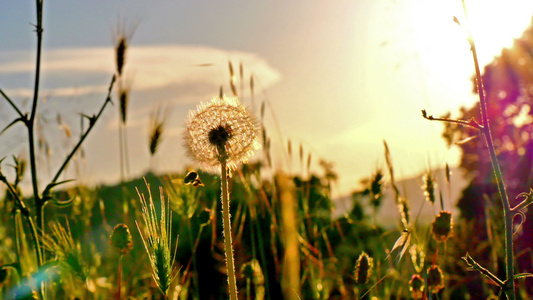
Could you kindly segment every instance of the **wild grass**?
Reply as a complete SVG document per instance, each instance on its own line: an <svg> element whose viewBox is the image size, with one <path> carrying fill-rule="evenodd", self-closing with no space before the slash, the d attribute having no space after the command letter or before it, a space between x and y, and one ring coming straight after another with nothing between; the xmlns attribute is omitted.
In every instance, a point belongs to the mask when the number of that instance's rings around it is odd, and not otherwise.
<svg viewBox="0 0 533 300"><path fill-rule="evenodd" d="M152 276L154 280L161 292L166 298L171 284L177 275L174 265L176 251L171 248L173 238L172 231L172 213L169 207L169 201L165 199L162 187L160 190L160 216L158 217L150 189L150 185L146 183L148 191L148 202L143 194L138 192L141 203L141 212L144 225L136 224L142 239L143 244L148 255L152 271ZM142 225L145 229L140 228ZM175 243L177 244L177 238Z"/></svg>
<svg viewBox="0 0 533 300"><path fill-rule="evenodd" d="M474 222L453 214L444 204L455 199L444 199L443 192L451 190L450 169L446 164L445 183L437 185L439 171L431 170L420 176L419 197L426 199L418 206L396 176L391 148L384 142L385 168L375 168L351 196L351 206L339 218L332 215L335 204L331 190L338 178L333 164L309 150L288 140L272 140L264 120L267 100L261 102L259 122L253 116L255 103L254 76L249 78L250 100L244 97L245 67L240 62L238 73L228 62L230 91L236 99L227 99L220 90L220 97L202 105L189 115L187 137L189 153L203 169L188 170L166 175L145 174L144 179L123 180L118 186L85 187L79 184L64 190L57 190L60 176L74 157L111 100L115 79L123 76L128 40L120 34L115 45L117 75L113 76L103 103L97 114L83 116L88 125L56 171L52 180L40 190L35 135L39 85L43 1L37 1L37 44L36 75L31 110L22 113L19 103L0 90L1 95L18 115L5 129L20 123L28 130L28 160L17 157L0 160L0 166L13 168L13 178L8 178L0 167L0 180L7 189L0 203L0 299L368 299L495 299L499 297L526 299L531 297L527 283L533 275L515 272L517 258L529 255L527 251L513 252L513 237L523 229L526 208L533 202L533 192L519 194L520 204L510 207L490 136L488 119L482 111L482 122L436 118L423 111L423 117L476 128L487 142L502 197L501 205L488 198L485 215L486 231L478 231ZM153 115L148 146L153 156L161 142L166 119L158 113ZM128 91L120 80L118 95L122 123L126 123ZM484 106L483 87L474 44L471 40L482 110ZM431 224L419 221L423 205L430 205L435 213ZM24 195L19 184L28 175L32 184L31 196ZM285 173L272 167L275 160L285 160L290 167ZM285 149L281 158L270 152L276 142ZM251 158L258 145L255 140L262 140L262 154ZM245 99L252 104L251 114L239 103ZM394 219L383 218L384 210L394 210ZM159 197L153 197L150 186L159 188ZM512 226L516 215L523 217L518 226ZM293 159L298 162L299 168L292 165ZM138 231L129 232L133 225Z"/></svg>

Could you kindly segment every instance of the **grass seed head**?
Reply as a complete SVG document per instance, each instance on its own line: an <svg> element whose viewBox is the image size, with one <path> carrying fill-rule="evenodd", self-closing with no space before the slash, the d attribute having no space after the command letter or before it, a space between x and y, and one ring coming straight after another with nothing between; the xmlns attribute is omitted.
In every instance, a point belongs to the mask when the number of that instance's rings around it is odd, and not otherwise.
<svg viewBox="0 0 533 300"><path fill-rule="evenodd" d="M165 131L166 125L168 118L168 110L166 114L161 114L161 107L158 107L152 114L150 118L149 139L149 149L151 156L155 155L162 141L163 135Z"/></svg>
<svg viewBox="0 0 533 300"><path fill-rule="evenodd" d="M369 185L368 190L370 194L371 198L370 203L371 201L372 206L377 209L381 204L383 197L383 192L385 188L384 176L382 170L378 169L372 176L370 182L369 180Z"/></svg>
<svg viewBox="0 0 533 300"><path fill-rule="evenodd" d="M423 188L424 192L425 199L433 204L435 203L435 191L437 187L437 183L434 181L433 177L430 173L426 173L423 178L424 182Z"/></svg>
<svg viewBox="0 0 533 300"><path fill-rule="evenodd" d="M397 207L400 214L400 217L401 221L405 228L407 228L409 223L410 223L410 212L408 200L401 196L398 196L397 203Z"/></svg>
<svg viewBox="0 0 533 300"><path fill-rule="evenodd" d="M367 284L372 273L373 263L373 258L369 257L365 252L362 252L357 260L354 272L356 283L361 284Z"/></svg>
<svg viewBox="0 0 533 300"><path fill-rule="evenodd" d="M176 248L173 253L171 248L172 238L172 213L169 207L169 201L165 199L162 187L160 190L160 200L161 204L160 215L158 218L150 189L150 185L146 184L148 189L148 201L143 194L138 192L141 203L142 217L145 229L143 231L136 220L137 226L147 253L152 270L152 277L163 295L167 296L170 286L172 282L178 274L174 267L174 263L176 252Z"/></svg>
<svg viewBox="0 0 533 300"><path fill-rule="evenodd" d="M114 47L115 57L116 69L118 76L122 76L126 60L126 53L131 39L137 27L138 23L134 22L127 25L125 20L119 18L117 26L113 31Z"/></svg>
<svg viewBox="0 0 533 300"><path fill-rule="evenodd" d="M117 72L119 76L122 75L123 68L125 63L126 52L128 45L128 44L127 40L125 36L119 36L117 41L115 45L115 52L116 66Z"/></svg>
<svg viewBox="0 0 533 300"><path fill-rule="evenodd" d="M43 248L55 254L60 264L59 264L62 269L71 272L84 281L87 277L87 268L82 256L81 250L77 244L73 240L69 226L63 227L57 220L49 223L50 234L45 234L42 238L42 242Z"/></svg>
<svg viewBox="0 0 533 300"><path fill-rule="evenodd" d="M24 176L26 169L27 165L27 161L26 160L19 157L13 157L14 159L15 164L14 166L16 175L15 182L15 186L17 186L22 180Z"/></svg>
<svg viewBox="0 0 533 300"><path fill-rule="evenodd" d="M125 124L127 119L127 111L129 103L131 87L132 86L132 82L131 78L127 78L127 79L119 81L118 90L117 90L119 102L119 110L122 123Z"/></svg>
<svg viewBox="0 0 533 300"><path fill-rule="evenodd" d="M172 274L171 263L168 259L170 253L167 253L167 248L163 247L161 244L157 244L155 248L153 253L155 264L155 275L157 278L160 289L166 294L170 286Z"/></svg>

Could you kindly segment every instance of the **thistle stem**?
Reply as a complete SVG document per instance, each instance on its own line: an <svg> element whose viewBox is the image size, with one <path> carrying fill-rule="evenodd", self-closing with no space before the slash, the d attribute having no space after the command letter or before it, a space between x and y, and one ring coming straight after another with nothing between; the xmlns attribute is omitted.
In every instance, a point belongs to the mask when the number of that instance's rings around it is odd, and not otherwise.
<svg viewBox="0 0 533 300"><path fill-rule="evenodd" d="M222 194L222 204L223 224L224 238L225 250L227 273L228 277L229 293L231 300L237 300L237 289L236 282L234 261L232 241L231 224L230 218L229 203L228 181L227 174L227 165L225 159L221 159L221 168L222 178L221 182Z"/></svg>

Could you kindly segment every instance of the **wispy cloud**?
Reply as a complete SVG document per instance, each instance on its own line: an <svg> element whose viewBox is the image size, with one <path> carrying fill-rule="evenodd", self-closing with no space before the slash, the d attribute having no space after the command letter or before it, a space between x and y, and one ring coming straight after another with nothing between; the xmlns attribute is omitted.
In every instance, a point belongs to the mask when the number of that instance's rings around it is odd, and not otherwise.
<svg viewBox="0 0 533 300"><path fill-rule="evenodd" d="M134 82L132 87L133 91L146 91L166 87L190 85L198 86L203 85L211 90L213 86L219 86L227 83L229 78L228 61L231 60L237 69L239 62L243 64L247 82L251 74L261 79L262 88L266 88L281 80L281 74L264 59L256 54L239 51L233 51L201 46L187 46L167 45L165 46L144 46L138 47L132 46L127 54L126 71L133 75ZM112 74L114 69L114 62L113 51L111 47L52 49L46 50L43 58L42 69L43 74L46 78L46 83L43 87L43 93L55 96L78 96L92 94L99 91L104 94L107 88L94 78L101 74L107 82L107 75ZM12 77L11 82L16 81L21 74L31 74L34 69L33 61L29 60L29 53L23 52L5 52L0 55L9 57L9 61L3 61L0 67L0 77ZM15 82L16 88L4 87L9 94L14 97L27 97L33 94L30 88L20 88L20 83Z"/></svg>
<svg viewBox="0 0 533 300"><path fill-rule="evenodd" d="M98 94L102 93L107 90L107 86L103 85L95 85L91 86L80 86L60 88L51 89L47 89L40 93L46 96L66 97L95 94L98 93ZM29 98L33 96L33 90L25 88L20 88L16 89L7 89L7 93L12 97Z"/></svg>

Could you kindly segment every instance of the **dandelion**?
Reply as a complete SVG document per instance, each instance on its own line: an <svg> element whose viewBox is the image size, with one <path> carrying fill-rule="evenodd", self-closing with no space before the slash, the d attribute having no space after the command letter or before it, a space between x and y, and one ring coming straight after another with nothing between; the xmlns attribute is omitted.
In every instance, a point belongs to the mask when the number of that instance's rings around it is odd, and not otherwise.
<svg viewBox="0 0 533 300"><path fill-rule="evenodd" d="M452 215L449 211L441 211L435 219L432 224L431 232L433 237L436 241L441 242L446 241L450 237L452 230L453 226Z"/></svg>
<svg viewBox="0 0 533 300"><path fill-rule="evenodd" d="M228 169L235 170L238 164L247 162L248 160L260 146L257 140L259 135L256 126L254 118L236 98L226 97L221 98L215 97L210 102L200 104L197 110L190 112L186 124L186 131L185 138L189 155L199 162L204 168L213 171L222 161L226 162Z"/></svg>
<svg viewBox="0 0 533 300"><path fill-rule="evenodd" d="M369 257L365 252L362 252L357 260L354 272L356 283L360 284L364 284L368 283L369 277L370 277L372 273L373 263L373 258Z"/></svg>
<svg viewBox="0 0 533 300"><path fill-rule="evenodd" d="M200 104L196 111L191 111L186 122L185 140L188 147L188 154L194 158L206 169L213 170L220 165L221 175L223 227L226 262L230 299L237 300L237 289L236 284L229 207L228 172L236 169L238 164L247 161L259 147L258 138L258 131L253 117L236 98L224 97L215 97L210 102Z"/></svg>

